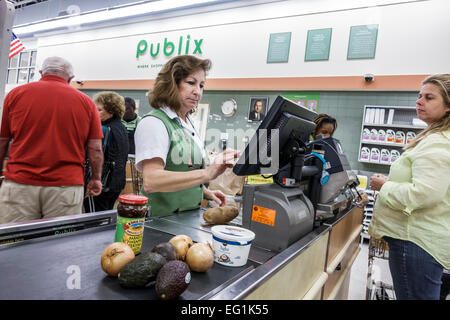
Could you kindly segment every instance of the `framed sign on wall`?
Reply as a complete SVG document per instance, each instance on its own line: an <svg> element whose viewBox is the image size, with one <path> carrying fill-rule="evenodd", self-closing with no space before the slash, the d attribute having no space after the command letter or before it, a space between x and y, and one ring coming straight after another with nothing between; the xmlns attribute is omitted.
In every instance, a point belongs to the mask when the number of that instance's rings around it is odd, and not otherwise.
<svg viewBox="0 0 450 320"><path fill-rule="evenodd" d="M277 63L288 62L289 58L290 43L291 37L291 32L285 32L283 33L276 33L270 34L269 43L268 53L267 58L267 63Z"/></svg>
<svg viewBox="0 0 450 320"><path fill-rule="evenodd" d="M305 55L305 61L313 61L328 60L329 58L331 39L332 32L332 28L327 28L325 29L308 30L306 46Z"/></svg>
<svg viewBox="0 0 450 320"><path fill-rule="evenodd" d="M375 54L377 41L378 29L378 24L372 24L369 25L352 26L350 30L347 59L375 59Z"/></svg>
<svg viewBox="0 0 450 320"><path fill-rule="evenodd" d="M249 122L258 122L263 120L266 114L267 110L268 101L268 97L251 97L250 100L248 119Z"/></svg>

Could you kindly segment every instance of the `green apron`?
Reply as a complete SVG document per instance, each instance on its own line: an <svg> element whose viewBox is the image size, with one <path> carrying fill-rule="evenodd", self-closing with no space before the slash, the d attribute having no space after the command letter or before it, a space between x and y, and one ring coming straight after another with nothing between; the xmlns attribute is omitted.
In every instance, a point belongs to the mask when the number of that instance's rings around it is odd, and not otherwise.
<svg viewBox="0 0 450 320"><path fill-rule="evenodd" d="M170 146L164 169L168 171L183 172L204 168L204 163L201 150L197 145L191 136L181 125L176 118L172 119L163 111L158 109L154 109L143 117L153 116L161 120L167 128L170 139ZM143 186L140 193L148 197L151 210L150 216L152 217L170 214L174 212L197 209L200 207L203 197L203 184L174 192L161 192L145 193Z"/></svg>

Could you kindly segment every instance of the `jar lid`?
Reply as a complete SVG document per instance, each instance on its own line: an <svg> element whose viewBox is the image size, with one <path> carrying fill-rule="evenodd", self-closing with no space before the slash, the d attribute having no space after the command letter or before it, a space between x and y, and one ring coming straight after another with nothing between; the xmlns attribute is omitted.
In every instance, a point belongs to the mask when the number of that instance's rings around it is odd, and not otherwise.
<svg viewBox="0 0 450 320"><path fill-rule="evenodd" d="M118 200L123 203L132 204L147 204L148 200L148 197L140 195L130 194L124 194L119 196Z"/></svg>

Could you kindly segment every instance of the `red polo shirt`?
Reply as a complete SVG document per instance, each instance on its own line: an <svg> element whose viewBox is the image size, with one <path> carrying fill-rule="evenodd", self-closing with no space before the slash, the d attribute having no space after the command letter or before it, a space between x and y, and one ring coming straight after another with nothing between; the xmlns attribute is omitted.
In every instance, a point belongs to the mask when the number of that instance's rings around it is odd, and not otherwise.
<svg viewBox="0 0 450 320"><path fill-rule="evenodd" d="M101 139L103 135L100 120L96 106L88 96L72 87L63 78L53 75L45 75L37 82L26 84L16 88L9 92L4 101L3 112L0 136L13 139L9 152L9 157L4 174L6 179L25 184L48 186L84 185L84 172L85 150L88 139Z"/></svg>

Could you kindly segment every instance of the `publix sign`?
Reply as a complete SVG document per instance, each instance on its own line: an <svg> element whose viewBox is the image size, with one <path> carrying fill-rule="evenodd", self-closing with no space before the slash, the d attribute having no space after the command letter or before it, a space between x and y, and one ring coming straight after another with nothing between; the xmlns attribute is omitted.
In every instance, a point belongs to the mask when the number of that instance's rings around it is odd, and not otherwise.
<svg viewBox="0 0 450 320"><path fill-rule="evenodd" d="M173 42L172 39L164 38L164 42L152 42L150 43L145 40L140 40L137 45L136 58L138 58L146 54L149 54L153 57L157 57L160 53L166 56L170 56L175 53L179 55L184 54L202 54L201 46L204 39L191 39L190 34L185 37L181 36Z"/></svg>

